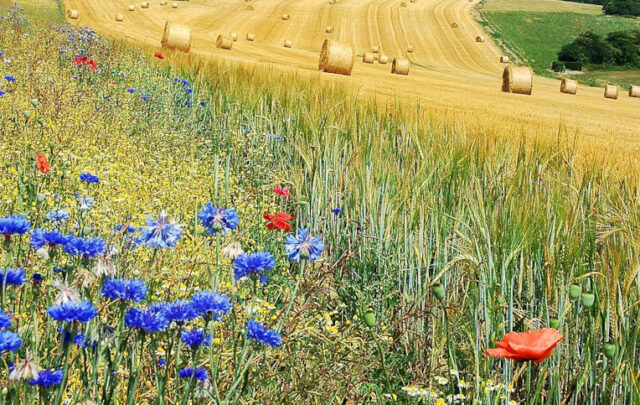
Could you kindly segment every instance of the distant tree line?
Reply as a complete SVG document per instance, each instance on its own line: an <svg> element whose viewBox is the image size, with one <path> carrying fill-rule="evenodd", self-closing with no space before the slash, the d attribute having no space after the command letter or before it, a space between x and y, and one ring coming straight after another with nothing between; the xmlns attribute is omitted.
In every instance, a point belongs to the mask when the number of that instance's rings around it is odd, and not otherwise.
<svg viewBox="0 0 640 405"><path fill-rule="evenodd" d="M558 60L564 62L579 62L583 64L601 65L608 64L633 67L640 67L640 30L634 30L632 31L620 31L612 32L603 37L591 31L588 31L581 34L572 42L562 47L558 55Z"/></svg>
<svg viewBox="0 0 640 405"><path fill-rule="evenodd" d="M640 16L640 0L570 0L570 1L583 3L603 5L603 10L605 14L611 15L634 16Z"/></svg>

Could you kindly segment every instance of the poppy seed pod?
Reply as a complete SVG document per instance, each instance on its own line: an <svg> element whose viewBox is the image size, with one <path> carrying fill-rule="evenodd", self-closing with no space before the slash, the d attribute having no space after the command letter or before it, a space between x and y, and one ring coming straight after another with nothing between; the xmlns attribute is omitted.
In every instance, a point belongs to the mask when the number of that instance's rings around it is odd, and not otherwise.
<svg viewBox="0 0 640 405"><path fill-rule="evenodd" d="M610 342L603 345L603 351L606 357L610 360L611 360L615 357L617 350L617 345L614 343Z"/></svg>
<svg viewBox="0 0 640 405"><path fill-rule="evenodd" d="M589 308L593 306L595 302L595 295L591 293L583 293L582 296L582 304L587 308Z"/></svg>
<svg viewBox="0 0 640 405"><path fill-rule="evenodd" d="M363 319L367 327L371 327L375 326L376 322L375 314L371 311L369 311L364 315Z"/></svg>
<svg viewBox="0 0 640 405"><path fill-rule="evenodd" d="M569 289L569 295L571 299L575 300L579 298L581 293L581 286L577 284L572 284Z"/></svg>
<svg viewBox="0 0 640 405"><path fill-rule="evenodd" d="M39 103L38 99L33 99L32 98L31 103L34 107L38 107Z"/></svg>
<svg viewBox="0 0 640 405"><path fill-rule="evenodd" d="M28 111L27 110L23 111L23 113L24 117L29 118L31 115L32 114Z"/></svg>
<svg viewBox="0 0 640 405"><path fill-rule="evenodd" d="M551 328L558 330L559 329L560 321L556 318L550 318L549 320L549 324Z"/></svg>
<svg viewBox="0 0 640 405"><path fill-rule="evenodd" d="M439 299L438 300L442 301L445 297L445 293L444 288L441 283L437 283L432 286L432 291L435 297Z"/></svg>

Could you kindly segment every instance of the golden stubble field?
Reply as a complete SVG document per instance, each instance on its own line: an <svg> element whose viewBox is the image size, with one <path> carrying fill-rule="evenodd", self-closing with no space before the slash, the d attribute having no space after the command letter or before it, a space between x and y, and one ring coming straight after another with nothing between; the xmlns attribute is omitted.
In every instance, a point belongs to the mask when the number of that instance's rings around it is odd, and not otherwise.
<svg viewBox="0 0 640 405"><path fill-rule="evenodd" d="M165 21L187 23L192 26L192 54L220 60L262 66L277 70L294 71L299 74L352 86L365 96L374 96L382 103L393 105L398 101L411 105L419 105L426 114L446 117L479 136L494 135L519 140L525 138L531 142L557 142L561 132L567 147L573 147L590 164L594 158L621 172L635 173L640 166L635 157L640 148L640 99L629 98L624 91L618 100L604 99L603 89L581 86L576 96L559 93L560 81L535 76L533 94L529 96L501 93L501 73L505 65L499 63L500 50L483 31L472 15L477 0L421 0L401 6L401 0L340 0L333 5L327 0L196 0L178 2L178 7L161 6L159 0L152 0L148 9L139 8L140 3L127 0L64 0L65 7L79 10L79 18L71 23L87 26L115 38L124 38L159 48ZM317 70L319 51L326 36L352 43L356 49L356 64L350 77L321 73ZM390 75L391 65L363 64L361 56L375 45L391 58L400 55L408 56L412 63L409 76ZM214 48L217 35L237 32L239 37L231 51ZM246 33L255 33L255 42L245 41ZM115 22L116 13L124 14L124 22ZM484 35L487 41L480 43L475 41L476 35ZM283 47L284 40L292 40L292 48ZM334 26L333 34L325 33L326 26ZM135 12L126 11L130 4L135 4ZM407 53L408 45L416 48L412 54ZM291 18L285 21L280 17L286 12Z"/></svg>

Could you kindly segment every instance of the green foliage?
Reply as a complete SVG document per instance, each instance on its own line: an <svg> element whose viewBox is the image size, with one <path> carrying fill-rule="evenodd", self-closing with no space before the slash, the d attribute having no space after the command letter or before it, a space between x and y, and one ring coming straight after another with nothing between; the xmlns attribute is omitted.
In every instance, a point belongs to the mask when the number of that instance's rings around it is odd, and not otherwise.
<svg viewBox="0 0 640 405"><path fill-rule="evenodd" d="M604 4L603 10L605 14L611 15L632 16L640 16L640 0L607 0Z"/></svg>
<svg viewBox="0 0 640 405"><path fill-rule="evenodd" d="M640 30L632 31L616 31L607 34L606 38L602 38L601 36L590 31L580 34L572 43L563 46L557 57L560 61L599 65L610 64L624 66L640 67Z"/></svg>
<svg viewBox="0 0 640 405"><path fill-rule="evenodd" d="M551 65L551 69L556 72L562 72L565 68L565 66L563 62L558 61L554 61Z"/></svg>

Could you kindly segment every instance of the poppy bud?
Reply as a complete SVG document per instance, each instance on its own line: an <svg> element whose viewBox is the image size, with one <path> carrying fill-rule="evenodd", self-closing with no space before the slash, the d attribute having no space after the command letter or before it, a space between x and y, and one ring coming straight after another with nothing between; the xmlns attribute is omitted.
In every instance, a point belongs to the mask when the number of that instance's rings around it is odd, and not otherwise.
<svg viewBox="0 0 640 405"><path fill-rule="evenodd" d="M569 289L569 294L570 298L574 300L578 299L581 293L581 286L577 284L572 284Z"/></svg>
<svg viewBox="0 0 640 405"><path fill-rule="evenodd" d="M550 318L549 320L549 324L551 328L558 330L559 328L560 323L558 319L556 318Z"/></svg>
<svg viewBox="0 0 640 405"><path fill-rule="evenodd" d="M51 141L48 144L49 148L52 149L54 148L55 144L55 142Z"/></svg>
<svg viewBox="0 0 640 405"><path fill-rule="evenodd" d="M23 111L23 114L25 118L29 118L31 115L32 114L28 111L27 110Z"/></svg>
<svg viewBox="0 0 640 405"><path fill-rule="evenodd" d="M610 342L603 345L603 351L606 357L610 360L611 360L615 357L617 350L617 345L614 343Z"/></svg>
<svg viewBox="0 0 640 405"><path fill-rule="evenodd" d="M40 118L39 117L37 121L39 125L43 126L44 124L44 119Z"/></svg>
<svg viewBox="0 0 640 405"><path fill-rule="evenodd" d="M33 99L32 98L31 103L34 107L38 107L39 103L37 99Z"/></svg>
<svg viewBox="0 0 640 405"><path fill-rule="evenodd" d="M445 293L444 288L441 283L437 283L432 286L432 291L436 298L441 301L445 298Z"/></svg>
<svg viewBox="0 0 640 405"><path fill-rule="evenodd" d="M38 202L41 202L45 200L46 196L46 194L42 193L37 193L37 194L36 198Z"/></svg>
<svg viewBox="0 0 640 405"><path fill-rule="evenodd" d="M375 315L372 311L370 311L366 313L363 318L366 325L366 326L371 327L375 326L376 322Z"/></svg>
<svg viewBox="0 0 640 405"><path fill-rule="evenodd" d="M591 293L583 293L582 296L582 304L587 308L589 308L593 306L595 302L595 295Z"/></svg>
<svg viewBox="0 0 640 405"><path fill-rule="evenodd" d="M89 235L92 231L92 228L90 227L85 227L82 231L83 235L85 236Z"/></svg>

